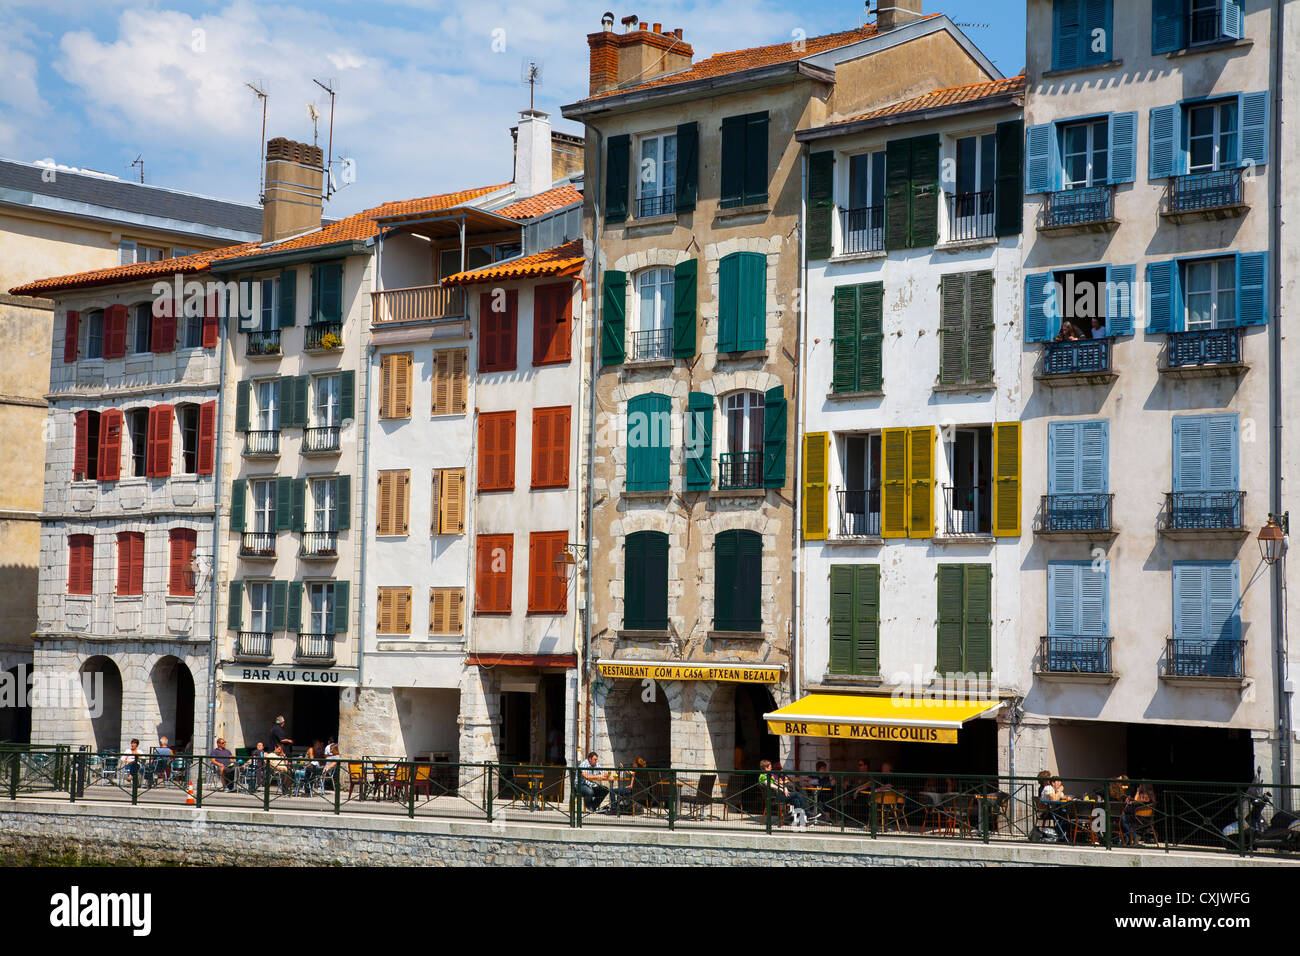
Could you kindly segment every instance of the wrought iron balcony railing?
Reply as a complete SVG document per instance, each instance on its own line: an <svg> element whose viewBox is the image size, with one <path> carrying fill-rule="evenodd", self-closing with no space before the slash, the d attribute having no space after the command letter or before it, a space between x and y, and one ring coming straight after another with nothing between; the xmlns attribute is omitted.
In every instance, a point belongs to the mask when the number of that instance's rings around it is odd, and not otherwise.
<svg viewBox="0 0 1300 956"><path fill-rule="evenodd" d="M945 510L945 535L950 536L972 536L987 535L991 533L991 502L990 485L985 482L972 485L943 487Z"/></svg>
<svg viewBox="0 0 1300 956"><path fill-rule="evenodd" d="M1046 343L1043 361L1043 374L1049 376L1062 375L1102 374L1111 371L1111 340L1105 338Z"/></svg>
<svg viewBox="0 0 1300 956"><path fill-rule="evenodd" d="M847 254L882 251L885 243L885 229L884 204L873 206L841 210L841 229L842 253Z"/></svg>
<svg viewBox="0 0 1300 956"><path fill-rule="evenodd" d="M675 192L666 192L658 195L648 195L639 197L637 201L637 218L646 218L664 215L672 215L675 211Z"/></svg>
<svg viewBox="0 0 1300 956"><path fill-rule="evenodd" d="M1205 677L1240 678L1244 676L1244 653L1245 641L1238 639L1223 639L1215 640L1168 638L1162 674L1167 677Z"/></svg>
<svg viewBox="0 0 1300 956"><path fill-rule="evenodd" d="M652 329L633 331L632 336L632 352L634 361L649 361L671 359L673 355L673 339L674 331L671 327L664 329Z"/></svg>
<svg viewBox="0 0 1300 956"><path fill-rule="evenodd" d="M950 216L950 241L960 241L987 238L995 236L994 190L990 189L982 191L949 195L948 200Z"/></svg>
<svg viewBox="0 0 1300 956"><path fill-rule="evenodd" d="M249 457L279 455L279 430L250 430L245 433L244 456Z"/></svg>
<svg viewBox="0 0 1300 956"><path fill-rule="evenodd" d="M338 531L311 531L303 533L300 546L300 555L304 557L332 557L337 556L338 546Z"/></svg>
<svg viewBox="0 0 1300 956"><path fill-rule="evenodd" d="M238 659L253 659L260 660L272 658L272 636L271 632L255 631L239 631L233 655Z"/></svg>
<svg viewBox="0 0 1300 956"><path fill-rule="evenodd" d="M1221 39L1220 4L1213 8L1191 11L1188 15L1188 31L1187 35L1191 44L1209 43Z"/></svg>
<svg viewBox="0 0 1300 956"><path fill-rule="evenodd" d="M1166 213L1175 214L1217 209L1242 205L1244 200L1243 170L1238 167L1208 172L1202 172L1173 177L1170 181L1166 199Z"/></svg>
<svg viewBox="0 0 1300 956"><path fill-rule="evenodd" d="M1087 494L1067 494L1045 495L1040 497L1040 509L1035 530L1041 532L1111 532L1112 528L1112 505L1114 495L1109 493L1091 493Z"/></svg>
<svg viewBox="0 0 1300 956"><path fill-rule="evenodd" d="M335 452L340 450L340 428L336 425L331 426L315 426L309 427L304 430L302 451L305 453Z"/></svg>
<svg viewBox="0 0 1300 956"><path fill-rule="evenodd" d="M321 322L307 325L304 331L304 349L312 351L333 351L342 348L342 322Z"/></svg>
<svg viewBox="0 0 1300 956"><path fill-rule="evenodd" d="M880 488L873 489L850 489L837 491L839 511L839 535L846 536L880 537L881 531Z"/></svg>
<svg viewBox="0 0 1300 956"><path fill-rule="evenodd" d="M1041 214L1040 228L1053 228L1093 226L1113 221L1113 200L1114 186L1103 185L1067 189L1049 193Z"/></svg>
<svg viewBox="0 0 1300 956"><path fill-rule="evenodd" d="M260 356L279 355L281 351L281 334L279 329L268 331L256 331L248 333L246 348L246 356Z"/></svg>
<svg viewBox="0 0 1300 956"><path fill-rule="evenodd" d="M276 554L276 534L272 532L250 532L246 531L241 534L240 555L246 557L263 557L274 558Z"/></svg>
<svg viewBox="0 0 1300 956"><path fill-rule="evenodd" d="M1087 674L1108 675L1112 673L1111 652L1113 638L1093 636L1044 636L1040 642L1039 667L1040 673L1059 674Z"/></svg>
<svg viewBox="0 0 1300 956"><path fill-rule="evenodd" d="M719 490L753 489L762 487L763 452L744 452L742 453L724 453L719 455Z"/></svg>
<svg viewBox="0 0 1300 956"><path fill-rule="evenodd" d="M1220 530L1233 531L1243 529L1242 516L1245 491L1230 490L1226 491L1188 491L1167 493L1165 507L1161 520L1160 529L1166 531Z"/></svg>
<svg viewBox="0 0 1300 956"><path fill-rule="evenodd" d="M1238 327L1170 333L1166 355L1166 368L1183 368L1208 365L1221 365L1238 364L1243 361L1243 330Z"/></svg>
<svg viewBox="0 0 1300 956"><path fill-rule="evenodd" d="M302 661L315 661L326 662L335 660L335 634L300 632L297 636L297 641L295 651L295 659Z"/></svg>

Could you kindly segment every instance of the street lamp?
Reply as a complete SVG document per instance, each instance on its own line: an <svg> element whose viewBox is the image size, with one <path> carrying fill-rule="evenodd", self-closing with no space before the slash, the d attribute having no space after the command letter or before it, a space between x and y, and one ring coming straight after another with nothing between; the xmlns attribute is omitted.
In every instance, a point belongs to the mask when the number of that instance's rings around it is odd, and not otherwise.
<svg viewBox="0 0 1300 956"><path fill-rule="evenodd" d="M1286 547L1286 536L1289 530L1289 512L1278 515L1269 513L1267 523L1260 531L1257 538L1259 544L1262 557L1265 563L1272 567L1284 554Z"/></svg>

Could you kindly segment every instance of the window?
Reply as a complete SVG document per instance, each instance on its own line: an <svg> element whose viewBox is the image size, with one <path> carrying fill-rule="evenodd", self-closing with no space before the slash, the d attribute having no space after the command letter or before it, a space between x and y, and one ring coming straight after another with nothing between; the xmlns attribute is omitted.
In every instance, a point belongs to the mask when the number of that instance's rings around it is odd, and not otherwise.
<svg viewBox="0 0 1300 956"><path fill-rule="evenodd" d="M251 494L253 510L252 532L262 534L273 534L276 530L276 483L274 479L249 481L249 490Z"/></svg>
<svg viewBox="0 0 1300 956"><path fill-rule="evenodd" d="M382 634L410 635L411 602L412 589L408 587L379 587L378 592L377 615L377 633Z"/></svg>
<svg viewBox="0 0 1300 956"><path fill-rule="evenodd" d="M849 157L849 206L851 210L860 210L875 207L883 207L885 196L885 171L886 153L882 150L856 154Z"/></svg>
<svg viewBox="0 0 1300 956"><path fill-rule="evenodd" d="M260 332L269 333L278 329L278 279L269 277L260 280Z"/></svg>
<svg viewBox="0 0 1300 956"><path fill-rule="evenodd" d="M379 404L379 417L385 419L399 419L410 418L411 412L413 353L385 353L381 358L381 368Z"/></svg>
<svg viewBox="0 0 1300 956"><path fill-rule="evenodd" d="M741 392L727 396L724 400L724 413L726 417L728 432L728 450L734 454L761 452L763 439L764 395L759 392Z"/></svg>
<svg viewBox="0 0 1300 956"><path fill-rule="evenodd" d="M1025 276L1025 311L1026 341L1079 341L1133 334L1133 317L1132 298L1135 288L1136 266L1109 266L1030 274ZM1103 352L1095 356L1099 361L1107 358Z"/></svg>
<svg viewBox="0 0 1300 956"><path fill-rule="evenodd" d="M883 300L883 283L876 282L858 285L836 287L834 292L832 392L839 393L877 391L882 388Z"/></svg>
<svg viewBox="0 0 1300 956"><path fill-rule="evenodd" d="M665 491L669 488L671 439L670 397L657 393L648 393L630 398L627 408L627 469L626 490L631 491Z"/></svg>
<svg viewBox="0 0 1300 956"><path fill-rule="evenodd" d="M466 349L447 349L434 352L434 371L432 391L432 415L441 415L464 414L467 408L468 380L467 376L468 354Z"/></svg>
<svg viewBox="0 0 1300 956"><path fill-rule="evenodd" d="M100 413L92 410L83 410L75 414L75 439L73 480L97 480L99 472L98 464L101 432Z"/></svg>
<svg viewBox="0 0 1300 956"><path fill-rule="evenodd" d="M313 425L317 427L331 427L340 425L340 376L336 374L316 376L313 380L314 390L314 398L312 406Z"/></svg>
<svg viewBox="0 0 1300 956"><path fill-rule="evenodd" d="M1152 0L1152 53L1171 53L1191 46L1243 38L1244 21L1242 0Z"/></svg>
<svg viewBox="0 0 1300 956"><path fill-rule="evenodd" d="M139 303L132 309L133 325L130 337L131 349L132 354L145 354L151 351L153 315L153 303Z"/></svg>
<svg viewBox="0 0 1300 956"><path fill-rule="evenodd" d="M1186 111L1188 173L1204 173L1238 166L1238 142L1237 105L1236 100L1227 102L1190 107Z"/></svg>
<svg viewBox="0 0 1300 956"><path fill-rule="evenodd" d="M182 441L182 474L196 474L198 470L199 432L199 406L192 404L183 404L176 407L176 413Z"/></svg>
<svg viewBox="0 0 1300 956"><path fill-rule="evenodd" d="M643 270L636 278L638 298L638 326L633 338L633 359L639 361L671 358L673 342L673 270L665 268Z"/></svg>
<svg viewBox="0 0 1300 956"><path fill-rule="evenodd" d="M720 489L744 488L781 487L785 481L785 437L787 404L780 386L765 392L736 392L724 398L722 408L726 437L726 450L719 458Z"/></svg>
<svg viewBox="0 0 1300 956"><path fill-rule="evenodd" d="M1240 595L1239 563L1235 561L1174 561L1173 566L1174 615L1174 639L1192 643L1181 651L1188 656L1204 655L1214 657L1213 646L1234 643L1240 639L1241 624L1239 603ZM1232 673L1224 668L1219 674Z"/></svg>
<svg viewBox="0 0 1300 956"><path fill-rule="evenodd" d="M628 630L666 631L668 627L668 534L655 531L642 531L627 535L624 541L624 604L623 627Z"/></svg>
<svg viewBox="0 0 1300 956"><path fill-rule="evenodd" d="M509 614L511 609L511 595L513 552L513 536L509 534L497 535L479 535L476 539L476 574L475 589L476 595L475 612L481 614Z"/></svg>
<svg viewBox="0 0 1300 956"><path fill-rule="evenodd" d="M435 469L432 474L431 517L431 534L463 534L465 519L465 468L456 469Z"/></svg>
<svg viewBox="0 0 1300 956"><path fill-rule="evenodd" d="M881 477L881 436L879 432L867 434L851 434L843 436L842 443L843 450L842 469L844 488L838 492L840 521L839 530L840 535L876 537L880 535ZM821 485L825 486L824 476Z"/></svg>
<svg viewBox="0 0 1300 956"><path fill-rule="evenodd" d="M1086 213L1091 215L1087 222L1109 219L1112 214L1109 189L1102 195L1098 188L1113 184L1133 182L1136 176L1137 112L1108 114L1028 127L1025 132L1025 192L1030 193L1055 193L1061 191L1089 189L1095 191L1080 195L1056 197L1044 212L1048 217L1042 224L1050 226L1072 224ZM1074 216L1063 221L1060 216Z"/></svg>
<svg viewBox="0 0 1300 956"><path fill-rule="evenodd" d="M254 430L261 431L278 431L280 426L279 380L262 380L254 383L254 392L256 403Z"/></svg>
<svg viewBox="0 0 1300 956"><path fill-rule="evenodd" d="M1052 36L1052 70L1063 70L1106 63L1112 59L1111 23L1112 19L1112 0L1054 0Z"/></svg>
<svg viewBox="0 0 1300 956"><path fill-rule="evenodd" d="M889 250L930 247L938 243L938 207L940 152L940 138L937 133L922 136L889 141L886 148L885 248Z"/></svg>
<svg viewBox="0 0 1300 956"><path fill-rule="evenodd" d="M131 409L126 412L126 420L132 466L132 477L144 477L146 473L146 459L147 433L149 412L147 408Z"/></svg>
<svg viewBox="0 0 1300 956"><path fill-rule="evenodd" d="M508 242L495 244L493 248L493 262L498 262L514 258L522 254L523 246L521 242Z"/></svg>
<svg viewBox="0 0 1300 956"><path fill-rule="evenodd" d="M1150 262L1147 266L1148 305L1147 312L1147 332L1180 332L1266 324L1268 320L1267 253L1240 253L1230 257Z"/></svg>
<svg viewBox="0 0 1300 956"><path fill-rule="evenodd" d="M256 581L246 582L249 608L248 630L253 633L269 633L273 630L272 625L272 582Z"/></svg>
<svg viewBox="0 0 1300 956"><path fill-rule="evenodd" d="M195 575L193 565L194 552L196 547L197 535L196 531L189 529L173 529L169 534L169 573L168 594L175 596L195 596Z"/></svg>
<svg viewBox="0 0 1300 956"><path fill-rule="evenodd" d="M732 530L719 533L715 539L715 593L714 630L756 632L762 629L761 581L762 577L762 536L757 532L746 530Z"/></svg>
<svg viewBox="0 0 1300 956"><path fill-rule="evenodd" d="M117 581L116 594L121 595L143 595L144 534L139 532L122 532L117 535Z"/></svg>
<svg viewBox="0 0 1300 956"><path fill-rule="evenodd" d="M988 272L943 275L941 279L940 354L940 383L946 385L990 383L992 379L994 317L993 312L993 274Z"/></svg>
<svg viewBox="0 0 1300 956"><path fill-rule="evenodd" d="M378 535L406 535L409 530L409 496L410 474L409 470L379 471L378 506Z"/></svg>
<svg viewBox="0 0 1300 956"><path fill-rule="evenodd" d="M568 579L556 561L565 549L567 532L532 532L529 537L529 577L528 614L564 614L567 610Z"/></svg>
<svg viewBox="0 0 1300 956"><path fill-rule="evenodd" d="M984 427L953 428L946 449L950 484L944 489L945 529L948 535L986 535L990 533L992 518L992 428Z"/></svg>
<svg viewBox="0 0 1300 956"><path fill-rule="evenodd" d="M464 608L465 592L463 588L435 588L430 588L429 634L434 635L447 635L464 636Z"/></svg>
<svg viewBox="0 0 1300 956"><path fill-rule="evenodd" d="M677 125L676 130L644 134L638 137L635 177L638 218L667 215L695 209L699 162L698 123L690 122ZM723 172L723 202L730 205L765 201L767 176L766 163L767 117L765 113L724 119ZM626 221L629 213L629 187L632 181L633 143L629 134L608 137L605 164L605 221L612 224ZM545 225L561 225L561 217L552 217ZM732 191L734 201L727 202ZM751 198L745 199L746 188ZM550 246L563 241L558 238Z"/></svg>
<svg viewBox="0 0 1300 956"><path fill-rule="evenodd" d="M339 491L337 478L325 478L321 479L310 479L308 483L311 505L311 524L309 530L313 532L334 532L340 529L338 518Z"/></svg>
<svg viewBox="0 0 1300 956"><path fill-rule="evenodd" d="M1083 637L1100 638L1109 636L1108 561L1056 561L1048 563L1048 637Z"/></svg>
<svg viewBox="0 0 1300 956"><path fill-rule="evenodd" d="M1188 331L1231 327L1236 325L1236 293L1235 258L1212 260L1199 260L1183 264L1183 280L1185 291L1185 326Z"/></svg>
<svg viewBox="0 0 1300 956"><path fill-rule="evenodd" d="M88 313L85 324L85 347L81 350L86 359L98 359L103 358L104 339L104 313L100 310L95 310Z"/></svg>
<svg viewBox="0 0 1300 956"><path fill-rule="evenodd" d="M337 629L334 618L334 598L335 582L308 582L305 586L308 602L307 633L319 635L335 633Z"/></svg>
<svg viewBox="0 0 1300 956"><path fill-rule="evenodd" d="M67 592L71 594L88 595L93 594L93 552L94 542L93 535L85 534L75 534L69 536L69 575Z"/></svg>
<svg viewBox="0 0 1300 956"><path fill-rule="evenodd" d="M879 582L880 570L877 565L832 565L830 571L830 647L828 673L844 675L876 675L879 671Z"/></svg>
<svg viewBox="0 0 1300 956"><path fill-rule="evenodd" d="M136 248L136 262L140 263L149 262L157 262L167 258L166 251L163 247L154 247L141 245Z"/></svg>
<svg viewBox="0 0 1300 956"><path fill-rule="evenodd" d="M638 182L638 217L648 217L673 214L676 189L677 139L675 132L644 136L640 142L640 160L637 178Z"/></svg>
<svg viewBox="0 0 1300 956"><path fill-rule="evenodd" d="M767 292L766 255L750 252L737 252L724 257L719 261L718 294L718 352L724 353L765 349Z"/></svg>
<svg viewBox="0 0 1300 956"><path fill-rule="evenodd" d="M993 133L958 138L955 145L956 173L956 191L951 201L950 239L957 240L990 237L995 234L995 197L997 136Z"/></svg>
<svg viewBox="0 0 1300 956"><path fill-rule="evenodd" d="M311 300L310 323L341 323L343 318L343 263L324 263L312 267L311 276L312 289ZM281 320L281 324L287 326L295 324L291 308L289 314ZM286 273L282 280L287 276L296 280L296 273ZM292 294L288 301L292 302Z"/></svg>
<svg viewBox="0 0 1300 956"><path fill-rule="evenodd" d="M1052 422L1049 427L1048 460L1048 495L1102 495L1108 493L1108 440L1109 430L1107 421L1088 421L1084 422Z"/></svg>
<svg viewBox="0 0 1300 956"><path fill-rule="evenodd" d="M768 112L764 111L744 115L724 118L722 122L721 177L720 207L724 208L768 202Z"/></svg>
<svg viewBox="0 0 1300 956"><path fill-rule="evenodd" d="M1173 420L1173 489L1175 493L1200 492L1227 492L1239 490L1239 448L1238 415L1230 415L1175 416Z"/></svg>
<svg viewBox="0 0 1300 956"><path fill-rule="evenodd" d="M195 349L203 347L203 332L205 320L204 314L186 315L184 319L184 330L182 347L186 349Z"/></svg>
<svg viewBox="0 0 1300 956"><path fill-rule="evenodd" d="M565 283L537 287L534 292L534 341L533 364L537 366L568 362L571 358L571 340L572 284Z"/></svg>
<svg viewBox="0 0 1300 956"><path fill-rule="evenodd" d="M938 568L937 671L941 674L990 674L992 666L991 627L991 566L979 564L940 564Z"/></svg>
<svg viewBox="0 0 1300 956"><path fill-rule="evenodd" d="M533 413L532 434L532 488L566 488L569 483L569 443L571 410L569 406L535 409Z"/></svg>
<svg viewBox="0 0 1300 956"><path fill-rule="evenodd" d="M479 355L479 372L513 371L517 366L517 320L518 290L506 290L503 296L498 292L484 293L480 296L479 315L480 336Z"/></svg>
<svg viewBox="0 0 1300 956"><path fill-rule="evenodd" d="M1064 125L1060 129L1063 176L1061 185L1066 189L1104 185L1109 182L1109 120L1105 118Z"/></svg>
<svg viewBox="0 0 1300 956"><path fill-rule="evenodd" d="M510 490L514 489L515 457L515 411L510 411L480 413L478 420L478 492Z"/></svg>

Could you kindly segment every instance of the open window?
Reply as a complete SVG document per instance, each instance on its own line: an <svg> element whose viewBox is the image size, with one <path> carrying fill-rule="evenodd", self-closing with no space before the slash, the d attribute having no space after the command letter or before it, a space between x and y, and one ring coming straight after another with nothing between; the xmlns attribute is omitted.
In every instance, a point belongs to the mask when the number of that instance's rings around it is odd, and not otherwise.
<svg viewBox="0 0 1300 956"><path fill-rule="evenodd" d="M176 412L182 444L182 472L186 474L196 474L198 470L199 432L199 406L191 403L177 405Z"/></svg>
<svg viewBox="0 0 1300 956"><path fill-rule="evenodd" d="M720 489L759 488L763 486L764 423L765 397L763 392L743 391L726 396L723 402L727 451L720 455Z"/></svg>
<svg viewBox="0 0 1300 956"><path fill-rule="evenodd" d="M640 140L640 159L637 174L637 217L642 218L673 214L676 189L677 137L674 131L644 135Z"/></svg>
<svg viewBox="0 0 1300 956"><path fill-rule="evenodd" d="M104 313L101 309L87 312L83 321L83 340L80 353L82 357L89 359L103 359L104 339Z"/></svg>
<svg viewBox="0 0 1300 956"><path fill-rule="evenodd" d="M139 408L126 411L126 421L132 466L132 477L146 477L146 467L147 444L149 413L148 408Z"/></svg>
<svg viewBox="0 0 1300 956"><path fill-rule="evenodd" d="M841 225L842 253L849 254L883 250L885 226L885 150L850 155L849 162L848 206L844 211Z"/></svg>
<svg viewBox="0 0 1300 956"><path fill-rule="evenodd" d="M637 302L637 325L632 337L633 361L671 359L673 354L674 314L674 270L670 268L651 268L641 272L636 276Z"/></svg>
<svg viewBox="0 0 1300 956"><path fill-rule="evenodd" d="M147 354L151 352L153 313L153 304L149 302L136 304L131 311L133 324L129 338L131 354Z"/></svg>
<svg viewBox="0 0 1300 956"><path fill-rule="evenodd" d="M839 511L839 535L879 537L880 533L881 435L876 432L842 435L842 473L845 486L837 491Z"/></svg>
<svg viewBox="0 0 1300 956"><path fill-rule="evenodd" d="M947 535L990 535L992 531L992 494L993 486L992 463L992 428L987 426L953 428L946 448L950 482L944 489Z"/></svg>

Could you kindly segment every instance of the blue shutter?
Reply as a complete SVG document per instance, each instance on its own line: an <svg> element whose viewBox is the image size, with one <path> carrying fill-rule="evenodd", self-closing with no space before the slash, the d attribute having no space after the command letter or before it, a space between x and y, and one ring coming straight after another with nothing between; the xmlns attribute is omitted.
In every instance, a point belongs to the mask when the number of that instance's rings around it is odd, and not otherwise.
<svg viewBox="0 0 1300 956"><path fill-rule="evenodd" d="M1053 53L1052 70L1070 69L1080 65L1082 30L1082 0L1055 0L1054 5L1053 30Z"/></svg>
<svg viewBox="0 0 1300 956"><path fill-rule="evenodd" d="M1079 475L1077 485L1077 491L1082 494L1105 494L1108 490L1108 421L1078 422L1078 463Z"/></svg>
<svg viewBox="0 0 1300 956"><path fill-rule="evenodd" d="M1178 287L1178 266L1176 261L1152 262L1147 264L1147 281L1149 297L1147 308L1146 329L1148 333L1164 333L1181 330L1181 304Z"/></svg>
<svg viewBox="0 0 1300 956"><path fill-rule="evenodd" d="M1132 112L1110 114L1109 119L1109 182L1114 183L1129 183L1135 180L1136 164L1137 112Z"/></svg>
<svg viewBox="0 0 1300 956"><path fill-rule="evenodd" d="M1267 252L1237 255L1236 271L1237 281L1237 324L1242 325L1262 325L1268 323Z"/></svg>
<svg viewBox="0 0 1300 956"><path fill-rule="evenodd" d="M1243 164L1248 162L1258 165L1266 165L1268 157L1269 92L1260 92L1239 94L1240 160Z"/></svg>
<svg viewBox="0 0 1300 956"><path fill-rule="evenodd" d="M1051 495L1079 493L1079 435L1080 423L1070 422L1057 422L1051 424L1049 430L1049 460L1048 490Z"/></svg>
<svg viewBox="0 0 1300 956"><path fill-rule="evenodd" d="M1056 335L1060 328L1059 303L1056 296L1050 292L1054 280L1054 272L1025 275L1025 341L1048 341Z"/></svg>
<svg viewBox="0 0 1300 956"><path fill-rule="evenodd" d="M1111 24L1112 0L1085 0L1083 16L1083 33L1081 37L1082 59L1084 63L1098 64L1110 61L1113 46ZM1101 49L1094 49L1097 31L1101 32L1102 40Z"/></svg>
<svg viewBox="0 0 1300 956"><path fill-rule="evenodd" d="M1149 175L1152 179L1166 178L1181 174L1183 170L1181 146L1181 107L1176 105L1151 108L1150 112Z"/></svg>
<svg viewBox="0 0 1300 956"><path fill-rule="evenodd" d="M1132 301L1135 284L1136 266L1132 265L1107 266L1106 330L1110 336L1131 335L1134 331Z"/></svg>
<svg viewBox="0 0 1300 956"><path fill-rule="evenodd" d="M1153 5L1152 32L1152 54L1173 52L1186 46L1184 38L1185 32L1186 0L1154 0Z"/></svg>
<svg viewBox="0 0 1300 956"><path fill-rule="evenodd" d="M1205 640L1208 632L1206 617L1207 603L1207 566L1188 562L1175 562L1173 569L1174 609L1174 637L1179 639L1196 640Z"/></svg>
<svg viewBox="0 0 1300 956"><path fill-rule="evenodd" d="M1205 421L1205 462L1204 489L1212 491L1235 491L1239 488L1238 453L1239 432L1237 414L1206 416Z"/></svg>
<svg viewBox="0 0 1300 956"><path fill-rule="evenodd" d="M1239 588L1239 562L1228 562L1216 562L1205 567L1206 608L1204 618L1206 625L1206 639L1213 641L1234 641L1240 638L1240 613L1238 607Z"/></svg>
<svg viewBox="0 0 1300 956"><path fill-rule="evenodd" d="M1205 416L1178 416L1173 419L1173 442L1172 463L1174 492L1201 491L1206 490L1207 476L1207 424Z"/></svg>
<svg viewBox="0 0 1300 956"><path fill-rule="evenodd" d="M1106 637L1109 632L1108 561L1100 561L1100 567L1095 567L1092 562L1084 563L1079 566L1079 627L1077 632L1080 636L1095 637Z"/></svg>
<svg viewBox="0 0 1300 956"><path fill-rule="evenodd" d="M1238 39L1243 38L1243 14L1240 0L1220 0L1220 32L1223 37Z"/></svg>
<svg viewBox="0 0 1300 956"><path fill-rule="evenodd" d="M1026 133L1025 161L1026 177L1026 194L1043 193L1053 191L1055 182L1057 162L1057 141L1053 124L1028 126Z"/></svg>
<svg viewBox="0 0 1300 956"><path fill-rule="evenodd" d="M1080 590L1079 586L1080 570L1079 565L1062 562L1050 562L1048 566L1048 635L1055 637L1078 636L1079 630Z"/></svg>

